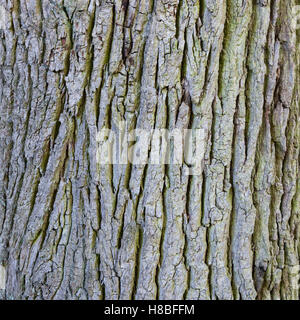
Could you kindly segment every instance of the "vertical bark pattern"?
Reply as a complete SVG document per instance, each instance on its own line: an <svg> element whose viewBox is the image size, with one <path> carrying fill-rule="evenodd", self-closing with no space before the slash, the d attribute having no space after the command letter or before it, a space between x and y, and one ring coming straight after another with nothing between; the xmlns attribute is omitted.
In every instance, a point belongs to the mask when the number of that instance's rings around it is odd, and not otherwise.
<svg viewBox="0 0 300 320"><path fill-rule="evenodd" d="M300 223L300 174L299 165L300 131L299 82L300 45L294 10L297 0L0 0L1 7L5 13L5 27L0 33L0 297L8 299L299 299ZM128 129L202 129L205 135L204 153L194 155L203 161L202 175L189 176L183 172L189 165L145 165L127 164L99 165L96 160L97 133L104 128L117 132L117 124L124 120Z"/></svg>

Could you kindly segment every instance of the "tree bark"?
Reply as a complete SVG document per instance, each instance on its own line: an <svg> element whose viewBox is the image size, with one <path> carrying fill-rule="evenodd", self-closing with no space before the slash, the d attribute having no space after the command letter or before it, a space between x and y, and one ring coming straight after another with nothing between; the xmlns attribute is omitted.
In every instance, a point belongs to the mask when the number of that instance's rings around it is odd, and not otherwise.
<svg viewBox="0 0 300 320"><path fill-rule="evenodd" d="M299 32L295 15L297 0L6 0L0 0L5 25L0 32L0 295L4 299L247 299L299 299L300 217L300 176L299 163L300 129ZM106 127L116 133L119 121L126 121L127 129L201 129L205 136L203 169L200 175L184 175L183 170L187 165L149 165L122 164L102 165L97 162L96 153L98 149L97 133Z"/></svg>

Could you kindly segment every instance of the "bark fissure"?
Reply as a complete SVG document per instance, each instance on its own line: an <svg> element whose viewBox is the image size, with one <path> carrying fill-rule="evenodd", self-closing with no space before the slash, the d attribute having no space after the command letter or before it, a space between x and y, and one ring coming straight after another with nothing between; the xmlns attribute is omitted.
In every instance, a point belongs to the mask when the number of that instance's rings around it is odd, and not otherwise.
<svg viewBox="0 0 300 320"><path fill-rule="evenodd" d="M296 26L294 9L299 0L220 0L112 0L57 0L0 0L0 5L5 11L5 29L0 29L0 221L0 262L6 269L6 290L0 290L0 299L299 299L299 243L300 191L299 152L300 148L299 69L299 31ZM196 155L191 147L188 151L202 163L201 173L191 176L184 174L192 167L185 158L183 164L149 164L155 147L151 140L145 154L148 164L99 164L96 153L103 148L97 137L101 129L110 130L108 139L113 139L125 121L126 134L134 129L144 129L153 137L153 129L181 130L200 129L204 136L203 153ZM130 141L129 152L132 157L138 146L137 141ZM175 153L174 139L169 142L170 156Z"/></svg>

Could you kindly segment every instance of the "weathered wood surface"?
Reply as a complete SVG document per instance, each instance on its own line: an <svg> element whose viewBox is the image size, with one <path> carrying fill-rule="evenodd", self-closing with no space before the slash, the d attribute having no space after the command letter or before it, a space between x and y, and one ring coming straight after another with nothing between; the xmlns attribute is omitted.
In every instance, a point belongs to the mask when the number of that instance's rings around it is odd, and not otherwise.
<svg viewBox="0 0 300 320"><path fill-rule="evenodd" d="M5 12L5 29L0 31L0 232L1 296L5 299L299 299L300 210L299 129L299 38L294 11L295 0L67 0L0 0ZM178 165L97 165L95 151L97 147L96 134L103 128L116 129L114 124L125 119L129 128L198 128L204 130L206 139L204 165L202 175L186 176Z"/></svg>

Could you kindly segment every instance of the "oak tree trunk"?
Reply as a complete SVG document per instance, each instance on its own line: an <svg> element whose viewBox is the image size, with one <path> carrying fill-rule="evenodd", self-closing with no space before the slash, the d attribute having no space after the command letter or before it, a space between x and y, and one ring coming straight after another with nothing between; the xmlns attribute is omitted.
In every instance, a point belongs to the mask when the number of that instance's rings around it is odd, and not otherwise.
<svg viewBox="0 0 300 320"><path fill-rule="evenodd" d="M299 70L300 51L295 8L300 4L293 0L1 0L0 69L0 298L9 299L299 299L300 217L300 185L299 152L300 143ZM205 150L201 175L187 175L183 173L184 166L172 165L98 164L95 153L98 148L97 133L104 128L115 131L119 121L125 121L129 129L201 129L205 135Z"/></svg>

